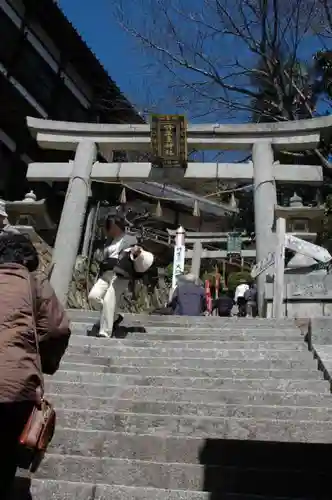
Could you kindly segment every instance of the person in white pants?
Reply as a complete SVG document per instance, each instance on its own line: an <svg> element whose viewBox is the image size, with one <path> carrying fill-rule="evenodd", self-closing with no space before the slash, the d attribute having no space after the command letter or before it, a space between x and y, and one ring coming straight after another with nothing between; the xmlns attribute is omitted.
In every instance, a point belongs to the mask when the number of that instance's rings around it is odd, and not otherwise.
<svg viewBox="0 0 332 500"><path fill-rule="evenodd" d="M99 336L104 337L108 337L112 336L113 328L122 322L123 317L119 315L117 309L121 295L125 292L128 287L128 280L126 279L119 278L111 271L107 271L97 281L91 290L89 296L89 300L102 310L101 314ZM115 322L114 320L117 314L117 319Z"/></svg>
<svg viewBox="0 0 332 500"><path fill-rule="evenodd" d="M111 270L104 269L100 274L99 278L91 290L88 298L91 303L101 310L101 314L99 336L104 337L110 337L115 327L119 325L123 318L117 311L121 295L125 292L128 287L129 280L118 276ZM105 231L108 238L104 251L104 257L107 262L114 264L124 252L129 250L134 258L140 250L134 246L138 243L136 237L125 233L125 222L120 216L112 217L108 216L105 222Z"/></svg>

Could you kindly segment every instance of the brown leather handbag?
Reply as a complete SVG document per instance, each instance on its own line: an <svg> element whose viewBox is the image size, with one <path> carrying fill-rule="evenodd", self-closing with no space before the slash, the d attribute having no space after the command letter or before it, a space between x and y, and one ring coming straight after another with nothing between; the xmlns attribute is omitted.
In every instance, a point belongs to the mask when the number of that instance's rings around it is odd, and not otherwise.
<svg viewBox="0 0 332 500"><path fill-rule="evenodd" d="M23 430L19 439L20 445L28 452L29 460L28 468L33 474L37 470L44 456L48 446L52 439L54 434L56 418L56 414L54 409L50 403L46 400L42 399L40 407L36 405L33 409L29 418Z"/></svg>
<svg viewBox="0 0 332 500"><path fill-rule="evenodd" d="M38 363L41 376L41 400L36 403L22 432L19 439L19 443L21 448L29 458L27 467L33 474L37 470L44 456L48 446L52 439L54 434L56 419L56 414L52 405L44 397L44 383L42 371L42 365L40 355L38 338L35 323L34 326L34 335L35 339ZM32 282L33 279L30 279L31 285L31 295L32 303L35 304ZM34 310L34 318L36 312Z"/></svg>

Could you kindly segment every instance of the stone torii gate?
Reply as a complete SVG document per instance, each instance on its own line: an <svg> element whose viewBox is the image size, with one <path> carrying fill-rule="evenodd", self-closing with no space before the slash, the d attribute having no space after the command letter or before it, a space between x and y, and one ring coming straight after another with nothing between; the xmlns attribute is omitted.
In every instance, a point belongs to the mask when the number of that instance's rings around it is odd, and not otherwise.
<svg viewBox="0 0 332 500"><path fill-rule="evenodd" d="M323 179L322 168L318 166L304 165L282 165L274 162L274 150L302 151L317 148L322 134L329 135L332 131L332 116L315 119L281 123L234 125L189 125L187 131L188 147L198 150L252 150L252 162L239 164L225 163L188 163L186 168L160 168L146 162L110 163L95 162L97 149L107 155L116 150L125 151L151 151L151 125L101 124L62 122L28 117L28 125L41 147L75 151L74 161L66 163L30 163L26 177L31 181L68 181L68 187L55 244L53 257L54 269L52 276L52 283L61 301L66 303L68 289L80 242L91 181L113 181L124 182L142 180L170 181L184 179L198 179L246 182L254 182L254 201L257 262L263 260L270 252L272 228L274 221L274 209L277 204L276 189L276 182L293 183L321 184ZM258 279L259 301L262 305L265 277L263 272Z"/></svg>
<svg viewBox="0 0 332 500"><path fill-rule="evenodd" d="M193 245L193 249L186 248L186 251L185 255L186 259L191 259L191 272L196 276L200 276L201 259L207 258L214 259L223 259L223 270L225 267L225 261L229 256L229 251L220 249L212 250L203 249L203 244L227 243L228 237L228 233L208 232L186 232L185 237L185 244ZM244 258L248 258L256 260L256 250L244 249L237 255L241 260L241 267L243 267ZM169 239L170 244L175 237L177 231L168 229ZM241 237L241 242L249 242L251 238L247 237ZM223 275L226 273L224 269Z"/></svg>

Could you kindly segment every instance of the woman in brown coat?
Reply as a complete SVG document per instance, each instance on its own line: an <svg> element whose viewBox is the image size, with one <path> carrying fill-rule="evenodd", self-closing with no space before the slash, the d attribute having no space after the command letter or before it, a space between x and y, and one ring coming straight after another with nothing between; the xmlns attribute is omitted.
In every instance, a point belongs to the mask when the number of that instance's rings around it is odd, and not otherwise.
<svg viewBox="0 0 332 500"><path fill-rule="evenodd" d="M34 329L36 328L43 373L54 374L67 347L70 334L69 324L64 310L57 298L48 280L35 273L38 266L38 255L31 241L22 234L1 234L0 241L0 500L5 499L11 487L19 461L19 451L18 440L35 402L40 398L41 372L37 352Z"/></svg>

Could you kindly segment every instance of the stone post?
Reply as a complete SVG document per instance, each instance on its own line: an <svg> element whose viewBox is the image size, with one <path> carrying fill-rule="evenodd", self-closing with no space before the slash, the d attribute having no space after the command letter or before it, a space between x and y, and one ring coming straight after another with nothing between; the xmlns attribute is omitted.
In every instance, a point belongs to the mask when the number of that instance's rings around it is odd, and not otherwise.
<svg viewBox="0 0 332 500"><path fill-rule="evenodd" d="M272 228L274 221L274 209L277 203L276 188L273 172L274 157L272 147L269 142L257 141L253 146L252 155L253 161L254 183L254 200L255 222L256 248L256 262L262 261L268 254L271 250L272 236ZM262 272L257 278L258 294L258 306L259 314L263 315L264 299L264 290L266 278L266 272Z"/></svg>
<svg viewBox="0 0 332 500"><path fill-rule="evenodd" d="M78 144L69 181L65 200L57 233L53 254L53 261L54 267L51 279L52 284L59 299L63 305L66 305L69 287L78 252L89 194L90 178L92 168L96 155L96 144L88 140L84 140Z"/></svg>
<svg viewBox="0 0 332 500"><path fill-rule="evenodd" d="M273 294L273 299L272 314L274 318L279 319L284 316L284 306L283 302L284 294L284 273L285 267L284 263L285 255L285 247L286 225L286 220L283 218L278 218L276 225L276 239L275 262L275 266Z"/></svg>
<svg viewBox="0 0 332 500"><path fill-rule="evenodd" d="M89 213L86 221L84 237L82 248L82 252L81 253L83 257L88 257L89 249L92 236L93 226L96 214L97 207L94 205L90 207Z"/></svg>
<svg viewBox="0 0 332 500"><path fill-rule="evenodd" d="M194 242L193 250L193 254L191 268L191 273L194 274L199 280L200 272L201 259L202 251L202 244L199 240Z"/></svg>

